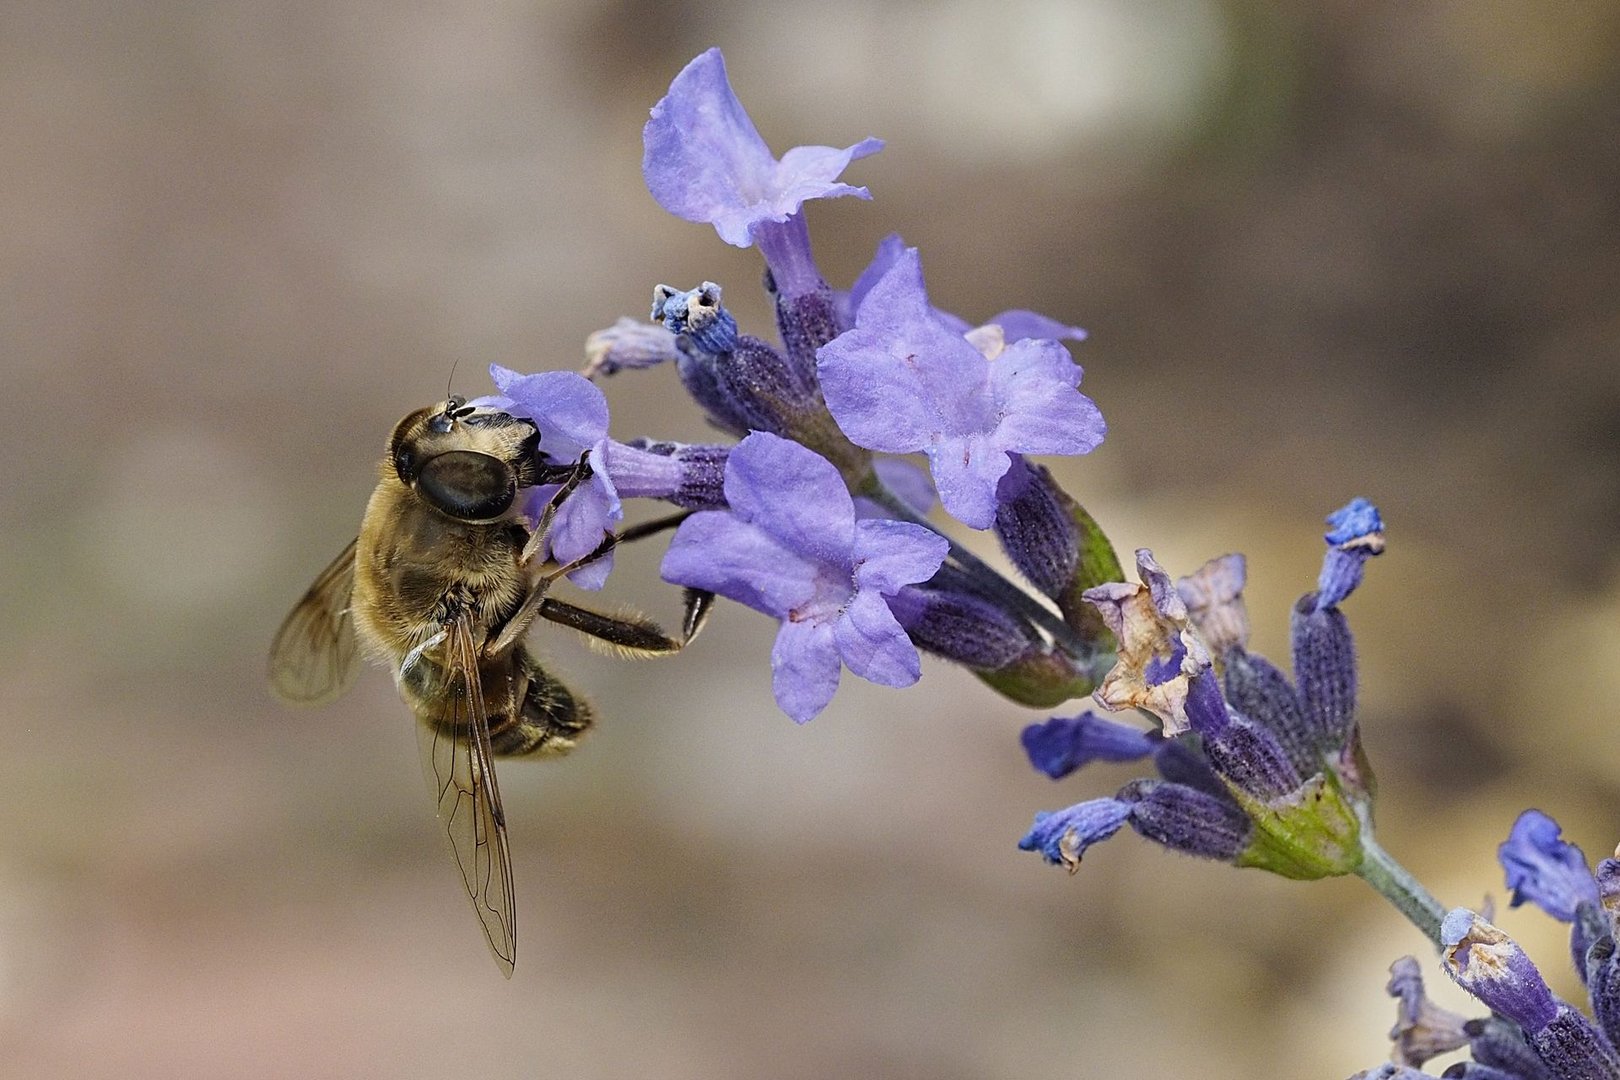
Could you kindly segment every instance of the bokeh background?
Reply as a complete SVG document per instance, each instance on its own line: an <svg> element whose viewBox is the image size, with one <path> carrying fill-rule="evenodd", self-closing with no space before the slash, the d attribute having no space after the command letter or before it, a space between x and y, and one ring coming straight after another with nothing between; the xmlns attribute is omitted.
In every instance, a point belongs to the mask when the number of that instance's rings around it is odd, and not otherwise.
<svg viewBox="0 0 1620 1080"><path fill-rule="evenodd" d="M646 309L653 284L719 280L748 330L769 330L755 256L659 211L639 181L640 124L683 62L713 43L774 147L886 137L889 149L850 172L876 196L810 208L823 270L847 283L891 229L921 247L937 303L970 317L1026 305L1088 326L1085 385L1113 427L1104 447L1061 471L1125 551L1144 543L1180 573L1228 549L1248 552L1257 647L1285 658L1287 606L1314 581L1323 513L1362 493L1383 505L1391 545L1349 607L1362 651L1365 739L1384 783L1381 837L1449 904L1502 892L1493 849L1523 805L1551 810L1595 859L1620 839L1620 356L1620 6L1608 1L1152 0L492 3L13 0L0 6L0 359L7 401L0 494L0 1075L24 1077L961 1078L1344 1076L1387 1054L1386 965L1424 942L1358 880L1301 884L1178 858L1124 834L1069 878L1013 848L1033 813L1113 790L1128 768L1049 782L1025 766L1016 733L1033 718L940 663L903 693L848 680L827 713L798 729L772 707L764 617L726 606L690 654L638 665L600 657L559 631L536 644L599 704L601 728L572 759L504 768L523 941L515 981L500 979L457 890L423 789L409 720L379 669L334 707L290 712L266 693L265 649L283 612L355 530L385 435L400 415L443 394L486 390L482 367L576 368L587 332ZM616 434L703 439L705 430L666 369L610 382ZM669 620L678 607L648 549L623 555L608 595ZM1528 909L1501 916L1551 971L1564 972L1562 932Z"/></svg>

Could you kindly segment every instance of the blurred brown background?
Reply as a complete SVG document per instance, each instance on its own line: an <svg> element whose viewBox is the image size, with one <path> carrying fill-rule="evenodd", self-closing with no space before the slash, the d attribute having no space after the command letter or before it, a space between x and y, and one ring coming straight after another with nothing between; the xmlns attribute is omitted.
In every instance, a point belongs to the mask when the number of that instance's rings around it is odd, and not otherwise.
<svg viewBox="0 0 1620 1080"><path fill-rule="evenodd" d="M289 712L264 689L265 648L285 609L355 530L383 439L399 415L456 387L480 393L483 366L577 367L586 333L646 308L653 284L720 280L749 330L768 329L756 258L658 210L639 182L640 123L682 63L711 43L726 49L735 85L774 148L884 136L889 149L850 171L877 196L810 208L824 271L846 283L890 229L921 246L937 303L971 318L1026 305L1091 328L1077 355L1113 430L1103 449L1062 472L1124 550L1146 543L1176 572L1229 549L1248 551L1258 647L1285 659L1287 605L1314 581L1323 513L1362 493L1384 507L1392 546L1349 607L1362 649L1366 740L1384 782L1382 838L1450 904L1502 892L1493 848L1525 804L1552 811L1595 859L1620 839L1620 585L1613 532L1620 523L1620 6L1613 3L1139 0L763 3L21 2L0 5L0 335L6 391L0 633L0 1074L19 1077L962 1078L1344 1076L1386 1054L1385 966L1423 941L1358 880L1302 885L1177 858L1127 835L1096 851L1072 880L1013 848L1033 813L1113 790L1129 768L1049 782L1026 767L1015 736L1031 718L942 664L904 693L849 679L826 714L800 729L773 710L764 617L727 606L688 656L639 666L598 657L557 631L536 644L599 703L601 730L570 760L504 768L523 933L517 979L501 980L456 889L419 776L410 722L380 670L332 708ZM617 435L704 436L668 370L610 382ZM677 608L649 549L622 558L608 596L671 619ZM1502 917L1553 971L1567 967L1560 929L1526 910Z"/></svg>

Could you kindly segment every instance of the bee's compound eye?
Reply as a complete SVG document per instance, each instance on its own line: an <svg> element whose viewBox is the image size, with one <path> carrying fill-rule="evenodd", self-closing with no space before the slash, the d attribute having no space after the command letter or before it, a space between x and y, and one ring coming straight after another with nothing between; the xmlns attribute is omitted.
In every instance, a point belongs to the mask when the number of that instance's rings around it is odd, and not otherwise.
<svg viewBox="0 0 1620 1080"><path fill-rule="evenodd" d="M416 477L416 491L427 501L448 515L462 521L475 522L493 520L505 513L512 505L517 487L514 473L504 462L492 456L474 451L451 451L434 457L423 463Z"/></svg>

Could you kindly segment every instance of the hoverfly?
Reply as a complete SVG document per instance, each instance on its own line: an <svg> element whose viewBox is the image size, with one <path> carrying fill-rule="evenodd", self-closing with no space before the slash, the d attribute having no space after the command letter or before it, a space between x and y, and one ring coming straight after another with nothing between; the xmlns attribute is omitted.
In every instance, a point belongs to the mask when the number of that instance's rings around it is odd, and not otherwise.
<svg viewBox="0 0 1620 1080"><path fill-rule="evenodd" d="M560 502L591 474L585 459L569 465L547 464L540 455L540 433L531 422L451 397L444 403L414 411L395 426L357 537L320 575L281 625L270 651L272 689L284 700L307 705L331 701L352 683L362 654L391 668L398 690L416 716L424 771L463 883L497 963L509 978L515 964L515 906L506 827L494 765L495 757L562 754L571 749L595 719L587 702L539 665L522 641L536 618L548 619L640 656L674 653L693 640L706 618L713 594L687 590L682 635L676 639L641 617L603 615L548 596L551 583L624 542L670 528L687 515L683 512L610 535L590 555L562 566L537 557ZM543 484L561 484L531 530L522 514L524 490Z"/></svg>

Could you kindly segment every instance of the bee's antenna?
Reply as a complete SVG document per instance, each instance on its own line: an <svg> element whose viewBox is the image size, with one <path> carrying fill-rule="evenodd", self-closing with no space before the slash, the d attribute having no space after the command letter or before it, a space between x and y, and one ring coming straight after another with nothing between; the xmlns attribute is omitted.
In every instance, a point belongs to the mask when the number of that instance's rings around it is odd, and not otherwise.
<svg viewBox="0 0 1620 1080"><path fill-rule="evenodd" d="M452 398L451 389L456 371L459 364L459 356L453 362L451 371L447 379L446 392L446 400Z"/></svg>

